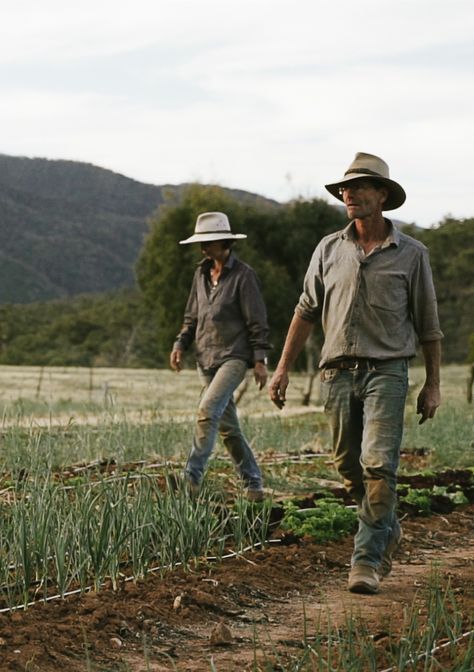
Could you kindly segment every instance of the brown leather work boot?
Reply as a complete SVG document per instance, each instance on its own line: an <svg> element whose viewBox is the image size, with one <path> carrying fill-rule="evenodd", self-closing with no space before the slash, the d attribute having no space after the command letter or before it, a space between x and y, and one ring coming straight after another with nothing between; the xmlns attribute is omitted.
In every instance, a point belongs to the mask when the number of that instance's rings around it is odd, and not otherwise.
<svg viewBox="0 0 474 672"><path fill-rule="evenodd" d="M348 587L350 592L365 594L374 594L378 592L380 579L375 569L367 565L358 564L351 568L348 583Z"/></svg>

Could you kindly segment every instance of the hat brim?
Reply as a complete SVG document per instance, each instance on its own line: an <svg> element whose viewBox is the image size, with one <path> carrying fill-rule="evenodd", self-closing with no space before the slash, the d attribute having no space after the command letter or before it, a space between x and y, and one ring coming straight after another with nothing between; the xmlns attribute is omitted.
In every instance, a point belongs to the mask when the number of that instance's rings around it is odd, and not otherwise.
<svg viewBox="0 0 474 672"><path fill-rule="evenodd" d="M338 182L326 185L325 188L334 196L339 200L343 202L343 196L339 192L339 188L349 181L353 181L361 178L373 180L383 184L388 189L389 193L387 198L383 205L382 211L391 210L399 208L406 201L406 194L403 188L396 182L388 178L376 176L372 174L360 173L348 173Z"/></svg>
<svg viewBox="0 0 474 672"><path fill-rule="evenodd" d="M244 239L248 236L244 234L232 234L228 233L209 233L195 234L188 238L179 242L179 244L185 244L205 242L209 242L221 240L227 240Z"/></svg>

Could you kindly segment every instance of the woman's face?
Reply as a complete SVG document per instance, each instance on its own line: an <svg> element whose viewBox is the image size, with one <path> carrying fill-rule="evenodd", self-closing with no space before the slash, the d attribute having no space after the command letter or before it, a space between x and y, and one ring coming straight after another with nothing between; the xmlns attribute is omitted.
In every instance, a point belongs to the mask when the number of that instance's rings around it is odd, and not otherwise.
<svg viewBox="0 0 474 672"><path fill-rule="evenodd" d="M201 245L201 251L203 255L210 259L217 260L221 260L227 256L229 251L225 244L221 239L216 241L202 242Z"/></svg>

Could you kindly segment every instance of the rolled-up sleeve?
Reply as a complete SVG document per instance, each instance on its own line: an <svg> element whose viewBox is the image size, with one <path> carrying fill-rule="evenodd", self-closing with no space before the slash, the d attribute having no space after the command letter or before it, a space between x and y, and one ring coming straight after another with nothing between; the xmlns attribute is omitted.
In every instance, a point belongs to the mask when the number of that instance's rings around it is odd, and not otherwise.
<svg viewBox="0 0 474 672"><path fill-rule="evenodd" d="M425 249L420 252L417 263L414 268L411 283L411 306L413 325L419 341L421 343L443 339L443 333L440 328L438 313L436 296L429 259L428 251Z"/></svg>
<svg viewBox="0 0 474 672"><path fill-rule="evenodd" d="M304 279L303 287L303 291L295 308L295 312L303 319L310 322L316 322L320 317L324 300L324 289L322 265L322 249L319 244L314 252Z"/></svg>

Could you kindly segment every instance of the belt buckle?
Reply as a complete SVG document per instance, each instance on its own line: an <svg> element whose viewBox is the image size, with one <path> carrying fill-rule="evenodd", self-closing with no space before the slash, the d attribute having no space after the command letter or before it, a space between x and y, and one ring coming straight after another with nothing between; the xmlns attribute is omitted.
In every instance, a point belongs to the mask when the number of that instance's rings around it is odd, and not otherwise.
<svg viewBox="0 0 474 672"><path fill-rule="evenodd" d="M357 359L355 359L354 365L349 367L349 370L351 370L355 371L359 369L360 365L360 361Z"/></svg>

